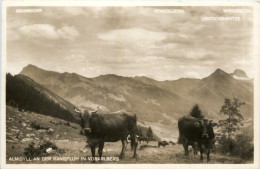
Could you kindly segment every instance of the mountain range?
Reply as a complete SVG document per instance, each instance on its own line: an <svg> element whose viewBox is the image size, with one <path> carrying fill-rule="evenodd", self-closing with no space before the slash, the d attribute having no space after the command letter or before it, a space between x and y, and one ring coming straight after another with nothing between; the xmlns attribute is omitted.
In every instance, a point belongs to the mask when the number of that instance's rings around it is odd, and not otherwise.
<svg viewBox="0 0 260 169"><path fill-rule="evenodd" d="M124 77L111 74L98 76L94 78L87 78L74 73L59 73L57 72L44 70L32 65L29 65L23 69L20 74L29 77L39 84L53 92L73 104L85 109L96 109L98 105L102 112L112 112L124 109L133 111L138 115L140 120L153 121L168 120L161 115L165 114L175 119L183 115L188 113L192 106L197 103L201 108L206 116L218 118L219 116L219 111L224 102L224 97L236 97L247 103L242 114L247 117L251 117L253 114L253 80L240 80L233 77L234 75L238 76L247 74L241 70L235 70L234 73L229 74L220 69L218 69L210 75L202 79L197 79L183 78L178 80L166 81L158 81L145 77Z"/></svg>
<svg viewBox="0 0 260 169"><path fill-rule="evenodd" d="M220 69L218 69L208 76L202 79L184 78L168 81L159 81L143 76L139 77L124 77L112 74L103 75L93 78L89 78L73 73L61 73L42 69L33 65L28 65L21 71L19 76L25 76L34 81L38 84L61 98L82 109L95 110L99 106L100 113L115 112L121 110L131 111L137 114L139 125L150 126L154 126L154 130L161 132L176 130L178 118L184 115L188 115L193 105L198 104L205 117L218 120L224 117L220 112L221 107L224 103L224 98L238 98L247 104L241 108L241 112L245 118L253 118L253 79L249 79L243 70L236 70L230 74Z"/></svg>

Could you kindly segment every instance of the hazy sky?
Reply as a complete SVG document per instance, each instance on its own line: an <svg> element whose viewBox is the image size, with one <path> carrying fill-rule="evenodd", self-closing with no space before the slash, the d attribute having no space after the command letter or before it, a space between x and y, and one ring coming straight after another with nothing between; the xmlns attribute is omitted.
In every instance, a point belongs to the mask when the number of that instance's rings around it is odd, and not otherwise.
<svg viewBox="0 0 260 169"><path fill-rule="evenodd" d="M17 75L27 64L32 64L44 69L62 72L74 72L87 77L94 77L103 74L115 74L123 76L147 76L159 80L170 80L185 77L202 78L212 73L215 69L220 68L227 72L232 72L237 68L243 69L252 77L254 69L252 67L253 62L252 33L253 18L252 17L253 12L245 14L240 14L224 13L223 9L231 7L160 7L163 9L183 9L185 13L155 13L156 7L44 7L35 7L43 10L39 13L16 13L16 7L9 7L7 11L7 71ZM200 16L239 16L241 21L202 21Z"/></svg>

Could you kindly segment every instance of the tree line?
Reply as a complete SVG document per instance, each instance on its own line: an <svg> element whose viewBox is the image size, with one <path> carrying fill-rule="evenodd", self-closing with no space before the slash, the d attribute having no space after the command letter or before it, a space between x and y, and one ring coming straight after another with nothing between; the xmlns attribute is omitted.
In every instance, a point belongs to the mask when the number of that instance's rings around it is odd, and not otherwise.
<svg viewBox="0 0 260 169"><path fill-rule="evenodd" d="M58 118L72 122L77 122L73 115L72 116L71 112L63 108L52 100L47 97L47 96L25 82L21 79L8 73L6 76L6 104L17 108L22 109L25 111L29 111L37 113L54 117Z"/></svg>

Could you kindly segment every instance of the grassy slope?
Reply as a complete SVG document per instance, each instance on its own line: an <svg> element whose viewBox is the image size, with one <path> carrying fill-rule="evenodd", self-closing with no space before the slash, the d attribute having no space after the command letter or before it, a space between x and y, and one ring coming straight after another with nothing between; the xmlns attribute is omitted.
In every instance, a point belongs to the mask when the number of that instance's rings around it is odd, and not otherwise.
<svg viewBox="0 0 260 169"><path fill-rule="evenodd" d="M72 127L73 126L78 128L74 129L68 126L64 125L66 121L55 118L34 113L19 112L17 109L7 106L7 133L12 133L7 135L7 159L10 157L18 157L23 156L24 148L28 147L31 141L21 142L22 139L25 138L26 134L35 134L35 137L32 137L32 141L34 141L37 145L42 138L49 140L57 145L59 149L59 151L49 154L49 156L68 157L90 157L91 155L90 150L85 148L86 142L86 137L79 135L80 126L71 122ZM157 148L157 142L150 142L147 148L140 150L139 148L147 144L145 143L139 144L138 153L138 159L132 158L133 153L130 149L130 146L128 145L125 155L124 159L117 162L106 162L109 163L164 163L183 164L200 163L199 156L193 157L195 156L191 155L187 157L182 154L184 154L183 149L181 145L170 145L166 147ZM103 157L118 157L121 150L121 141L113 143L105 143ZM55 132L51 135L44 133L39 133L36 129L28 130L27 127L29 126L23 127L22 124L24 123L28 125L33 121L35 121L42 125L51 127ZM222 156L216 154L212 154L211 157L212 160L211 163L244 163L246 162L238 158L234 158L230 157ZM78 162L47 162L40 161L31 162L33 161L21 162L11 162L7 161L7 163L90 163L90 161ZM22 136L15 141L13 141L13 133L18 130L23 132ZM52 121L62 124L56 125L49 122ZM22 122L18 123L19 119Z"/></svg>

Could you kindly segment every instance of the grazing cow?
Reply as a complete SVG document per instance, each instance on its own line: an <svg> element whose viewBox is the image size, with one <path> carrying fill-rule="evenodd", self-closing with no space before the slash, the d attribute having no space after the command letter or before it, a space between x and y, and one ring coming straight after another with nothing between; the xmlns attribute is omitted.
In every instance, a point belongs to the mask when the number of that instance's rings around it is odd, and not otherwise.
<svg viewBox="0 0 260 169"><path fill-rule="evenodd" d="M169 141L170 144L175 145L176 145L176 143L172 141Z"/></svg>
<svg viewBox="0 0 260 169"><path fill-rule="evenodd" d="M148 138L143 136L139 136L138 140L139 140L140 143L146 141L148 145L148 142L149 144Z"/></svg>
<svg viewBox="0 0 260 169"><path fill-rule="evenodd" d="M204 151L207 155L207 159L208 163L210 160L210 156L209 158L210 153L210 149L215 136L213 129L214 126L216 126L216 123L212 123L212 119L210 121L206 119L196 118L188 116L183 116L185 117L180 118L178 122L179 134L179 138L178 143L183 145L185 151L185 155L188 155L188 145L193 145L194 153L195 153L197 148L196 147L198 147L200 151L200 159L203 160L203 153Z"/></svg>
<svg viewBox="0 0 260 169"><path fill-rule="evenodd" d="M166 141L162 141L160 142L159 140L158 145L159 148L161 146L166 147L164 146L168 145L170 144Z"/></svg>
<svg viewBox="0 0 260 169"><path fill-rule="evenodd" d="M83 132L87 138L87 144L91 149L92 155L95 159L95 149L97 145L99 147L98 151L100 159L102 155L104 144L104 142L116 142L121 140L122 144L122 149L121 153L119 157L122 158L124 157L124 153L126 148L127 137L130 133L131 141L131 146L134 151L133 157L137 157L136 150L138 144L136 139L137 125L137 119L135 114L123 112L106 114L102 114L95 112L90 113L87 111L82 112L75 109L73 110L80 115L81 125Z"/></svg>

